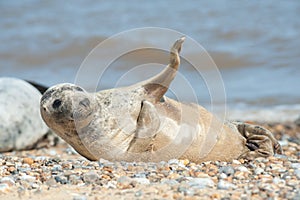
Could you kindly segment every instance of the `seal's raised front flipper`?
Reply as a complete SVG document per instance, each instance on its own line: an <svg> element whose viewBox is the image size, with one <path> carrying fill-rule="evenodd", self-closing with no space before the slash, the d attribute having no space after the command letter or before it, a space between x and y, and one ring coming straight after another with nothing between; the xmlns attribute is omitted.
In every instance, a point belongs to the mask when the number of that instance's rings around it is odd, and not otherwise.
<svg viewBox="0 0 300 200"><path fill-rule="evenodd" d="M137 153L146 151L151 149L148 148L151 148L151 143L152 143L159 128L160 124L160 120L158 114L154 105L147 101L143 101L141 105L141 110L138 117L137 121L137 125L135 135L129 146L128 150L126 151Z"/></svg>
<svg viewBox="0 0 300 200"><path fill-rule="evenodd" d="M150 98L154 100L154 102L156 102L160 100L167 91L171 82L175 78L177 70L178 70L180 62L179 52L180 52L183 41L184 43L185 37L181 37L181 38L177 40L174 44L171 49L170 55L170 59L169 63L165 69L162 72L155 76L143 82L142 85L145 89Z"/></svg>
<svg viewBox="0 0 300 200"><path fill-rule="evenodd" d="M242 136L246 138L246 146L248 147L249 151L240 156L240 158L245 158L251 160L257 157L265 157L272 156L276 153L278 154L282 154L282 150L280 145L271 132L264 128L260 126L239 122L232 122L233 125L235 125L239 132L240 132Z"/></svg>

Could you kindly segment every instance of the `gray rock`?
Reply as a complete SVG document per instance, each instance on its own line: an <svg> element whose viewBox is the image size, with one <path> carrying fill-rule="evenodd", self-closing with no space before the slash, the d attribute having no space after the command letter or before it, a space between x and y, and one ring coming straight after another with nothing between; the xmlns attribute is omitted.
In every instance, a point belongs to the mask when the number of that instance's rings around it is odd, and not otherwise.
<svg viewBox="0 0 300 200"><path fill-rule="evenodd" d="M12 150L17 150L30 149L37 143L39 139L43 137L49 130L43 121L40 115L39 107L41 95L39 91L31 85L25 81L13 78L0 78L0 147L0 152L4 152Z"/></svg>
<svg viewBox="0 0 300 200"><path fill-rule="evenodd" d="M188 184L191 188L192 187L199 189L202 189L208 187L213 187L214 185L214 183L212 179L208 178L194 178L188 182Z"/></svg>

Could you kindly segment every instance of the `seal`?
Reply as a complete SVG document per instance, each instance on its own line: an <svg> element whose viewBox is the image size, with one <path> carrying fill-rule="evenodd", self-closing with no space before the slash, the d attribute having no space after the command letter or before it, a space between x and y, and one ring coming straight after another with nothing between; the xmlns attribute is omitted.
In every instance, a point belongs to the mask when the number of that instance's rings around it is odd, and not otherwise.
<svg viewBox="0 0 300 200"><path fill-rule="evenodd" d="M113 161L150 161L155 162L174 158L187 159L194 162L213 161L229 161L240 158L252 159L258 157L266 157L282 152L279 144L271 132L262 127L241 122L222 122L200 105L189 103L182 103L164 96L176 74L180 64L180 51L185 38L183 37L175 42L170 51L169 63L162 72L149 79L127 87L109 89L90 94L77 85L66 83L56 85L48 89L41 98L40 109L42 117L46 124L80 154L90 160L97 160L101 158Z"/></svg>

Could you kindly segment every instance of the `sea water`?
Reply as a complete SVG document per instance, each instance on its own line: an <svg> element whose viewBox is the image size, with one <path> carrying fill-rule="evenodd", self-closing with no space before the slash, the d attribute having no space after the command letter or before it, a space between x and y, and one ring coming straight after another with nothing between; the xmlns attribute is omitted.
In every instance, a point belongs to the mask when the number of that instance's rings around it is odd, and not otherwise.
<svg viewBox="0 0 300 200"><path fill-rule="evenodd" d="M221 75L226 95L225 99L211 103L212 97L205 79L199 75L183 62L180 71L195 91L197 102L206 107L210 110L212 106L217 107L226 107L227 117L231 119L269 121L293 121L300 115L300 43L299 39L300 33L300 1L234 1L170 1L94 1L88 0L66 1L50 0L52 1L25 0L23 1L0 1L0 76L11 76L34 81L49 86L63 82L74 82L78 69L85 58L97 44L115 34L135 28L152 27L160 27L176 30L194 39L206 50L215 62ZM121 60L118 65L107 72L102 83L98 83L97 90L130 84L150 76L150 73L137 72L141 76L132 76L126 81L117 81L135 65L139 56L134 56L129 59ZM169 93L166 95L185 101L194 101L184 86L178 83L176 78ZM131 42L123 40L108 48L106 54L112 53L122 45ZM81 84L86 89L93 88L96 81L87 76L86 81ZM135 38L139 42L151 43L151 40L146 41L142 35ZM165 44L170 46L175 39L171 38ZM167 58L164 54L161 62L167 64ZM152 63L156 63L159 56L155 55ZM181 95L174 94L175 89ZM182 53L188 48L184 46ZM193 54L192 50L188 53Z"/></svg>

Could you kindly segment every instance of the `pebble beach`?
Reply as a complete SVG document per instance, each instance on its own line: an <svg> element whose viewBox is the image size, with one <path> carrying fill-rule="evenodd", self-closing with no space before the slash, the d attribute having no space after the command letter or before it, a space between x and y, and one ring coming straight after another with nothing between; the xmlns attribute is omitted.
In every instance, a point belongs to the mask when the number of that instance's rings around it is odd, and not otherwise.
<svg viewBox="0 0 300 200"><path fill-rule="evenodd" d="M16 151L0 154L0 199L70 199L74 200L99 199L296 199L300 199L300 126L295 123L273 123L271 124L260 124L272 131L283 147L284 154L266 158L258 158L252 161L240 159L229 162L216 162L193 163L188 160L180 160L174 159L157 163L147 163L139 162L135 163L119 162L112 162L105 160L94 162L89 161L79 155L63 141L55 142L56 138L52 136L41 142L39 147L33 150L23 151Z"/></svg>
<svg viewBox="0 0 300 200"><path fill-rule="evenodd" d="M300 53L299 48L300 22L299 17L300 1L250 1L246 3L241 1L157 1L101 1L81 0L65 2L54 0L48 1L28 0L26 1L0 1L0 44L0 137L0 153L0 170L0 200L21 199L89 200L114 199L173 199L177 200L192 199L243 199L285 199L300 200L300 95L299 91L300 79ZM40 114L40 94L28 88L23 79L47 88L60 83L73 83L93 92L111 88L127 86L149 78L151 74L168 63L169 49L175 40L183 35L187 38L181 52L181 68L166 95L182 102L201 102L201 106L215 114L226 115L226 119L246 121L250 123L261 125L273 132L283 149L283 154L252 160L234 160L230 162L217 161L200 163L194 163L188 160L172 159L157 163L143 162L114 162L102 159L96 162L88 161L62 140L49 130L42 120ZM97 56L90 56L97 48ZM8 77L18 79L16 84Z"/></svg>

